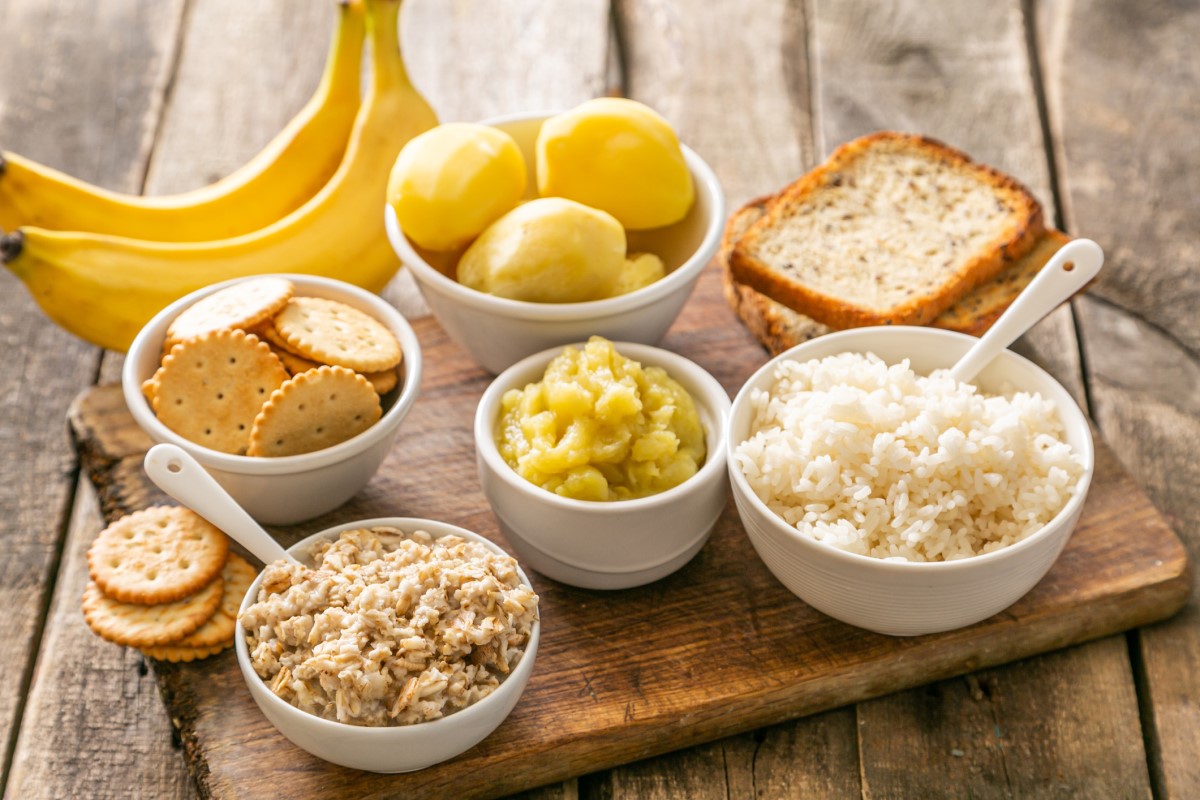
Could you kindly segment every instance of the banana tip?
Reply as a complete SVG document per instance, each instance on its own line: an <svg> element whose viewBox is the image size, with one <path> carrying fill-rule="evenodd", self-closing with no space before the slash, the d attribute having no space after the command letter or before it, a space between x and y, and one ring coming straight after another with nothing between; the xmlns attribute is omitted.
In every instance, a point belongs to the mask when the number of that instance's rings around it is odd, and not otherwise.
<svg viewBox="0 0 1200 800"><path fill-rule="evenodd" d="M4 155L3 151L0 151L0 175L1 177L4 173L7 165L7 161Z"/></svg>
<svg viewBox="0 0 1200 800"><path fill-rule="evenodd" d="M16 259L22 251L24 242L24 235L20 230L7 234L0 235L0 263L7 264Z"/></svg>

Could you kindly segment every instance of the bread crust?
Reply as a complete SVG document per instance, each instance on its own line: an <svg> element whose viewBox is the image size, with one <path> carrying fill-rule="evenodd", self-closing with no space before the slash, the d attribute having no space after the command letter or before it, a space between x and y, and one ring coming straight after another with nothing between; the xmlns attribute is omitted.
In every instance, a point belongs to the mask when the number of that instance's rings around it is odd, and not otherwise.
<svg viewBox="0 0 1200 800"><path fill-rule="evenodd" d="M835 329L893 324L927 324L969 291L989 280L1031 250L1045 229L1041 205L1022 184L995 169L975 162L965 154L934 139L919 135L885 131L858 138L837 148L827 161L790 185L766 205L765 214L748 228L728 254L732 278L791 308ZM928 152L953 168L973 172L1015 211L1012 222L979 253L968 259L939 285L910 297L888 309L875 309L828 295L786 276L753 254L760 234L776 226L813 193L836 184L840 171L867 151L885 142Z"/></svg>
<svg viewBox="0 0 1200 800"><path fill-rule="evenodd" d="M725 298L744 325L774 355L830 331L830 327L823 325L737 281L731 270L730 256L740 238L764 213L773 196L767 195L750 200L729 217L717 256ZM932 326L980 336L991 326L1057 250L1072 238L1052 228L1045 230L1031 251L989 282L970 292L928 324Z"/></svg>

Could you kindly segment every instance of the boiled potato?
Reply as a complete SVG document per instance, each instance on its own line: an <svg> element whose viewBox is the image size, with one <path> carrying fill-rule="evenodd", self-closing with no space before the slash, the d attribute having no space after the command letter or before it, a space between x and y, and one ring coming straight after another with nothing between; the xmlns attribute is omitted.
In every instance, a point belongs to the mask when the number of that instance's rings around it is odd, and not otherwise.
<svg viewBox="0 0 1200 800"><path fill-rule="evenodd" d="M675 132L659 114L641 103L621 98L598 98L543 122L536 142L536 170L540 195L564 197L608 212L629 230L649 229L675 223L685 216L694 202L694 185Z"/></svg>
<svg viewBox="0 0 1200 800"><path fill-rule="evenodd" d="M526 165L517 144L509 134L489 126L464 123L450 123L438 126L410 140L399 153L390 175L387 197L396 213L401 229L418 246L435 251L455 250L467 244L497 219L517 205L526 189Z"/></svg>
<svg viewBox="0 0 1200 800"><path fill-rule="evenodd" d="M542 198L520 205L487 228L464 253L458 265L457 275L461 283L477 290L508 298L536 302L579 302L611 296L624 266L626 243L624 228L610 214L561 198Z"/></svg>
<svg viewBox="0 0 1200 800"><path fill-rule="evenodd" d="M614 295L622 295L647 286L664 277L665 269L663 262L659 257L651 253L632 254L626 259L613 292Z"/></svg>

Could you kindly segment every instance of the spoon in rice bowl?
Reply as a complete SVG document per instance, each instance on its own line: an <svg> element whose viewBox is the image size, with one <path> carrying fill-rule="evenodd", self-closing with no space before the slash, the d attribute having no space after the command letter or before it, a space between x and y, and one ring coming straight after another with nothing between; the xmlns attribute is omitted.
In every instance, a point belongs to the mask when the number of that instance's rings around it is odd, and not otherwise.
<svg viewBox="0 0 1200 800"><path fill-rule="evenodd" d="M969 383L1002 351L1044 317L1082 288L1098 274L1104 262L1103 251L1097 243L1089 239L1078 239L1069 242L1061 248L993 325L950 370L950 375L960 383Z"/></svg>

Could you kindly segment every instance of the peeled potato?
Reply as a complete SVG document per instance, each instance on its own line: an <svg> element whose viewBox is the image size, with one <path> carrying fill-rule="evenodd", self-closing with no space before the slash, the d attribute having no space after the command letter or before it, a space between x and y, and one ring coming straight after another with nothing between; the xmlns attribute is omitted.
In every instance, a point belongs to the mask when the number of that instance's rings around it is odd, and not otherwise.
<svg viewBox="0 0 1200 800"><path fill-rule="evenodd" d="M665 266L659 257L651 253L634 254L626 259L617 281L613 294L618 295L625 294L649 285L665 276Z"/></svg>
<svg viewBox="0 0 1200 800"><path fill-rule="evenodd" d="M579 302L612 296L624 265L626 244L624 228L611 215L563 198L542 198L520 205L487 228L464 253L458 265L457 276L461 283L477 290L508 298L536 302Z"/></svg>
<svg viewBox="0 0 1200 800"><path fill-rule="evenodd" d="M694 202L694 185L674 130L659 114L641 103L621 98L598 98L543 122L536 144L538 190L541 195L567 198L610 213L629 230L641 230L672 224L685 216Z"/></svg>
<svg viewBox="0 0 1200 800"><path fill-rule="evenodd" d="M401 229L418 246L435 251L455 250L466 244L519 202L526 188L526 165L517 144L509 134L489 126L464 123L451 123L438 126L410 140L400 152L390 174L387 198L395 210Z"/></svg>

